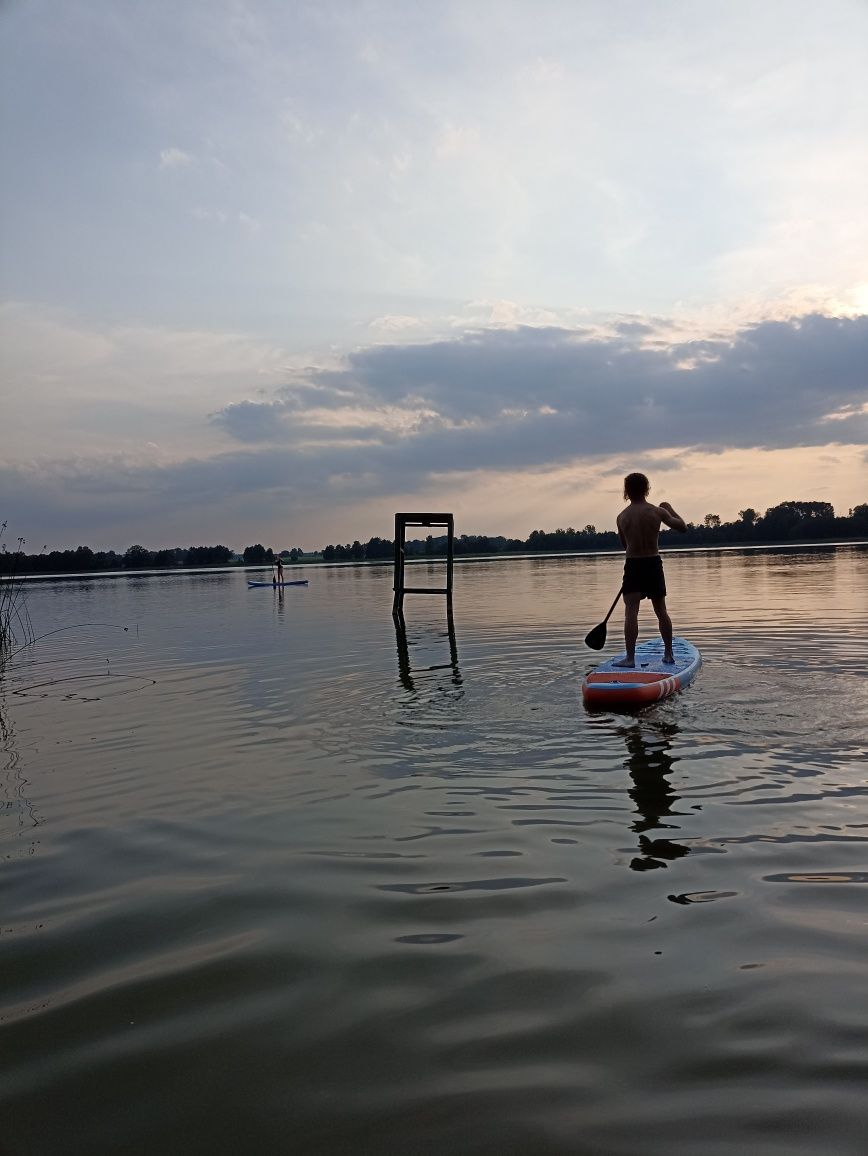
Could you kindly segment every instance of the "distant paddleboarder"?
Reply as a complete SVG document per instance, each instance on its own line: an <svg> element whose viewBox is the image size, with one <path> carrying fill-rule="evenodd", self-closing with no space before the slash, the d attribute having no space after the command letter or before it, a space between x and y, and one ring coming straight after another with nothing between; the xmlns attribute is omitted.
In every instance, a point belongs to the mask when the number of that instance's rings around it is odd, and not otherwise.
<svg viewBox="0 0 868 1156"><path fill-rule="evenodd" d="M626 555L622 593L625 607L624 633L627 657L614 665L630 668L635 665L635 651L638 634L638 616L641 599L650 598L657 619L664 646L664 663L674 663L672 649L673 629L666 605L666 588L662 561L658 549L658 535L662 524L683 533L687 530L686 524L667 501L655 506L646 500L651 487L648 479L643 473L634 472L624 478L624 497L630 503L617 517L617 530Z"/></svg>
<svg viewBox="0 0 868 1156"><path fill-rule="evenodd" d="M281 556L278 554L274 563L275 569L273 573L273 585L282 587L284 580L284 575L283 564Z"/></svg>

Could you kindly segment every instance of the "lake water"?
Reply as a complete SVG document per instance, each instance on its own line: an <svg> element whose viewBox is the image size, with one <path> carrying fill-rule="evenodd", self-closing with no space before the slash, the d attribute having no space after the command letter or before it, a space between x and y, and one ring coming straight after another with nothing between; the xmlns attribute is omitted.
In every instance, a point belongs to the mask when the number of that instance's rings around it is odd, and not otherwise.
<svg viewBox="0 0 868 1156"><path fill-rule="evenodd" d="M37 635L59 630L17 657L0 680L0 1148L5 1156L294 1154L540 1156L568 1154L863 1156L868 1140L868 547L670 553L666 574L675 629L701 647L706 665L689 690L640 714L586 713L580 679L601 658L581 645L618 590L622 560L614 555L515 559L456 565L452 631L442 597L407 597L405 635L395 631L389 567L307 568L308 588L248 590L244 572L34 582L28 603ZM617 610L604 656L620 650ZM412 574L436 583L443 570L424 565ZM652 635L653 614L642 607L640 638Z"/></svg>

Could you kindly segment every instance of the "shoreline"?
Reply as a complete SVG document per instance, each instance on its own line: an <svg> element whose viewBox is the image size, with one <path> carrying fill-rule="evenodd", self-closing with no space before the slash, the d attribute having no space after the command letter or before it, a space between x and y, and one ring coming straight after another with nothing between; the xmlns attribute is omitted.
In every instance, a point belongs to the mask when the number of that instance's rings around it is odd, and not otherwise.
<svg viewBox="0 0 868 1156"><path fill-rule="evenodd" d="M73 572L44 572L15 575L0 575L0 584L27 583L62 580L137 578L153 578L174 575L193 576L207 574L254 573L271 572L271 566L218 565L205 567L152 568L140 570L93 570ZM772 550L818 549L868 545L868 539L850 539L820 540L813 539L791 542L727 543L662 547L660 552L663 556L676 554ZM458 555L453 558L455 566L470 563L549 558L594 557L615 557L623 555L623 549L612 550L530 551ZM387 558L366 560L316 561L285 563L284 571L318 568L393 566L393 559ZM446 562L446 555L413 555L404 559L407 566L429 563Z"/></svg>

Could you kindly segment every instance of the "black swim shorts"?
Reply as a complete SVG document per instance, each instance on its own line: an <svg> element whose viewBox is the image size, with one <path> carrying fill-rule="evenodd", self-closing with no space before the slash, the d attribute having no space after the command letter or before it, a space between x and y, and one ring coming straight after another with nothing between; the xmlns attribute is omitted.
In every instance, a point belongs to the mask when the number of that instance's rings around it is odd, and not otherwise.
<svg viewBox="0 0 868 1156"><path fill-rule="evenodd" d="M666 596L666 588L662 560L659 555L644 557L629 558L625 560L623 594L639 593L642 598L662 598Z"/></svg>

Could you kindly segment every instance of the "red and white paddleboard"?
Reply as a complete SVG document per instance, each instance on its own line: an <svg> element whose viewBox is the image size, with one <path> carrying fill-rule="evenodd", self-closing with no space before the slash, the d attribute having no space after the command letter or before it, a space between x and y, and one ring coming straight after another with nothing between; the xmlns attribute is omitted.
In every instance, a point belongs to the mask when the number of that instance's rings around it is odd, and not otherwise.
<svg viewBox="0 0 868 1156"><path fill-rule="evenodd" d="M682 638L673 638L674 664L663 663L663 640L659 637L637 645L634 665L631 669L614 665L627 656L624 652L601 664L586 676L582 686L582 694L586 706L597 708L638 707L664 699L687 686L694 678L702 663L701 655L697 648Z"/></svg>

